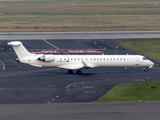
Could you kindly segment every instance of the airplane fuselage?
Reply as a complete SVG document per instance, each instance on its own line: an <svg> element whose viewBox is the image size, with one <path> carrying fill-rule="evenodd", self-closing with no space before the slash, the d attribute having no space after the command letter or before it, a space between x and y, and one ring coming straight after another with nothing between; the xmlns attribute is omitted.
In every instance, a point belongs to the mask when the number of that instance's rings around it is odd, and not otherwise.
<svg viewBox="0 0 160 120"><path fill-rule="evenodd" d="M62 55L44 54L37 54L29 53L28 51L23 45L20 41L15 41L13 42L9 42L8 45L11 45L15 51L17 55L20 62L24 63L38 67L57 67L70 70L67 72L69 73L73 73L73 70L77 70L76 74L77 73L81 73L81 69L89 68L102 67L137 67L152 68L154 64L154 63L143 56L141 55Z"/></svg>
<svg viewBox="0 0 160 120"><path fill-rule="evenodd" d="M44 67L57 67L67 65L81 65L85 64L94 68L95 67L142 67L153 66L153 63L149 60L144 57L145 56L137 55L54 55L54 59L53 61L49 61L47 62L38 60L39 57L42 56L37 54L29 57L23 57L25 58L21 59L21 62L26 63L32 65ZM74 69L74 66L73 68L71 67L70 69Z"/></svg>

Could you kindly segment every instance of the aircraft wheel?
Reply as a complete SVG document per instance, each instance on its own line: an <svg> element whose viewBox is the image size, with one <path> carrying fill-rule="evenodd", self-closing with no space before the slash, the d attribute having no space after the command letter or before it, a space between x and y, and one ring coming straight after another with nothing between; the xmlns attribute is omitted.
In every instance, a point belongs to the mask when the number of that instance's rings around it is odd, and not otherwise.
<svg viewBox="0 0 160 120"><path fill-rule="evenodd" d="M73 70L68 70L68 74L73 74Z"/></svg>
<svg viewBox="0 0 160 120"><path fill-rule="evenodd" d="M81 74L82 73L81 70L77 70L76 73L77 74Z"/></svg>
<svg viewBox="0 0 160 120"><path fill-rule="evenodd" d="M145 72L147 72L147 69L145 68L142 70Z"/></svg>

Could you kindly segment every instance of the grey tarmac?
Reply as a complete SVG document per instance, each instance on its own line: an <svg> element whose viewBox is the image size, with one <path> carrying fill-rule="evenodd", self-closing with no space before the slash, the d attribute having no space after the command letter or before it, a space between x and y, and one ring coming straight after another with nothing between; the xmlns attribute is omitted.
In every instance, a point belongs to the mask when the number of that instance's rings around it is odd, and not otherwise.
<svg viewBox="0 0 160 120"><path fill-rule="evenodd" d="M44 39L42 38L49 39L54 39L52 40L59 39L67 39L65 40L72 39L128 39L145 38L160 38L160 31L102 31L98 32L1 32L0 35L0 40L31 40Z"/></svg>
<svg viewBox="0 0 160 120"><path fill-rule="evenodd" d="M19 63L15 63L16 56L14 52L10 47L5 44L8 42L18 40L22 41L27 48L32 51L56 49L54 47L44 42L43 39L47 40L48 42L61 49L96 49L100 50L104 49L105 54L137 54L121 47L117 50L115 48L116 42L124 40L155 38L160 38L159 31L115 31L103 32L33 32L18 32L0 33L0 47L5 47L4 51L0 51L1 60L6 64L6 70L0 70L0 115L3 120L13 120L22 119L26 120L31 119L47 120L52 119L57 119L78 120L82 119L87 120L116 120L114 119L123 120L141 119L139 120L153 119L158 120L160 116L159 114L160 110L159 102L144 102L142 101L136 102L98 103L94 102L102 95L114 86L123 83L145 81L159 81L159 71L160 67L158 62L154 61L156 64L153 69L151 69L147 72L143 72L141 68L130 68L126 69L122 68L100 68L84 70L82 75L68 75L66 70L63 70L55 68L38 68Z"/></svg>
<svg viewBox="0 0 160 120"><path fill-rule="evenodd" d="M160 102L122 102L120 103L62 103L42 104L16 104L0 105L0 115L2 120L17 120L21 119L26 120L53 120L51 119L58 120L151 120L151 119L155 120L159 120L160 116L159 111L160 113Z"/></svg>

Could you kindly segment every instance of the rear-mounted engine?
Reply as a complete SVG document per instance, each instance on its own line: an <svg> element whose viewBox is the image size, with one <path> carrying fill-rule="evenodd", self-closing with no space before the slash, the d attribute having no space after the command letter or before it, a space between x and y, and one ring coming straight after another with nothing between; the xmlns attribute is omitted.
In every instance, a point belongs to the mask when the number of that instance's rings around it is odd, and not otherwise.
<svg viewBox="0 0 160 120"><path fill-rule="evenodd" d="M55 59L54 55L44 55L40 57L39 56L38 60L46 62L50 62L55 60Z"/></svg>

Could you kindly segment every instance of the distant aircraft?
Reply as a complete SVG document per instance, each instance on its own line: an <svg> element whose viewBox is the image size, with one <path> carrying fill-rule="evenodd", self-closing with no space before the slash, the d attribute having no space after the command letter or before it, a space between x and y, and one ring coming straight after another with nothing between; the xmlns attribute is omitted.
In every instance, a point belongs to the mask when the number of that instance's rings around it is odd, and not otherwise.
<svg viewBox="0 0 160 120"><path fill-rule="evenodd" d="M69 74L73 74L74 70L75 70L77 74L81 74L81 70L86 68L105 67L143 67L145 72L147 68L152 68L154 64L154 63L145 57L141 55L63 55L45 54L35 54L28 52L28 51L23 45L20 41L12 41L14 42L9 42L8 45L11 45L17 55L20 62L28 64L33 66L40 67L56 67L60 68L67 69Z"/></svg>

